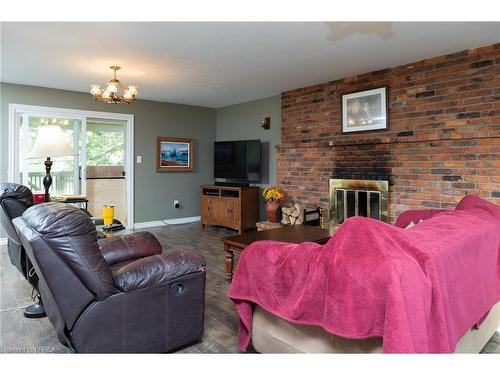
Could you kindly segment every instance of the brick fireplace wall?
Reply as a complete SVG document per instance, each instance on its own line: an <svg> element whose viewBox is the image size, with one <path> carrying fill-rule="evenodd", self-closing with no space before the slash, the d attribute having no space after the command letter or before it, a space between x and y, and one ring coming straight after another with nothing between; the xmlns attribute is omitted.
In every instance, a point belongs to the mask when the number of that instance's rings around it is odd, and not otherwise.
<svg viewBox="0 0 500 375"><path fill-rule="evenodd" d="M278 147L277 168L277 183L288 193L288 200L310 206L320 206L328 210L329 178L340 173L353 173L376 172L390 175L390 216L392 223L400 212L410 208L451 208L466 194L473 193L500 205L500 43L416 62L334 81L284 92L281 100L282 118L281 143ZM389 98L389 131L341 135L341 94L387 85Z"/></svg>

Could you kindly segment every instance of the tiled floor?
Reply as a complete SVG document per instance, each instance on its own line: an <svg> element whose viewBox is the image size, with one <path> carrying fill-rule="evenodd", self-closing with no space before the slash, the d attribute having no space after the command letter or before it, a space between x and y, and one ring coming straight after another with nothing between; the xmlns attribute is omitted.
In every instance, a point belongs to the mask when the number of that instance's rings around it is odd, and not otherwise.
<svg viewBox="0 0 500 375"><path fill-rule="evenodd" d="M165 252L169 252L177 250L195 250L204 256L207 262L206 308L205 317L205 333L202 341L178 351L182 353L237 353L237 328L238 320L232 303L227 297L228 284L225 279L224 256L222 249L221 237L234 233L223 229L211 227L201 228L200 223L190 224L152 228L148 230L157 236L162 244ZM49 352L66 353L71 351L59 343L52 327L47 318L39 319L24 319L23 314L23 308L31 303L30 295L31 289L28 284L9 261L6 246L0 246L0 352ZM496 333L484 348L482 352L493 353L500 353L500 334Z"/></svg>

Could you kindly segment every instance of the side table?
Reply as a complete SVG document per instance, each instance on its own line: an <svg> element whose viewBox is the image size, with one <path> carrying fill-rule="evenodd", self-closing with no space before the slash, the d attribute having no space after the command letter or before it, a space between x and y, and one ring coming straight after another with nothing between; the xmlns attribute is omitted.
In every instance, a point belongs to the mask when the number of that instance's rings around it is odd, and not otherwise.
<svg viewBox="0 0 500 375"><path fill-rule="evenodd" d="M246 247L255 241L270 240L298 244L309 241L324 244L329 240L333 230L325 229L316 226L298 225L282 226L278 228L256 232L250 232L239 235L224 237L222 241L224 245L226 274L228 281L231 281L233 275L234 261L234 253L241 254Z"/></svg>
<svg viewBox="0 0 500 375"><path fill-rule="evenodd" d="M97 237L100 238L108 238L113 237L117 235L120 236L126 233L126 228L121 229L113 231L108 230L107 231L105 226L103 225L96 225Z"/></svg>
<svg viewBox="0 0 500 375"><path fill-rule="evenodd" d="M50 199L51 202L57 202L71 204L80 204L80 208L83 208L86 212L88 209L88 204L89 200L85 197L73 198L59 198L55 197Z"/></svg>

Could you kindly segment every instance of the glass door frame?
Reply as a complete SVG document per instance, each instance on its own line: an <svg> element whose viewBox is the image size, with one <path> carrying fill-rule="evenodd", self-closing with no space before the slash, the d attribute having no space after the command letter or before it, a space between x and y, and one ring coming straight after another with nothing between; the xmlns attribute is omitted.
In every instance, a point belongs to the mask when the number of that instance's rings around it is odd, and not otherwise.
<svg viewBox="0 0 500 375"><path fill-rule="evenodd" d="M134 228L134 125L134 115L130 114L92 111L51 107L37 106L9 103L9 130L8 135L9 139L8 154L8 181L21 183L19 180L19 173L21 169L19 157L19 148L23 146L19 144L19 124L20 118L24 116L23 123L24 133L28 128L28 117L33 116L79 120L81 123L81 134L85 138L86 130L86 124L87 118L98 118L125 121L125 163L124 167L125 173L127 196L127 228L130 229ZM81 194L86 195L86 183L85 168L82 167L86 164L86 143L82 137L82 144L80 165L82 165L81 174L82 181L81 190Z"/></svg>

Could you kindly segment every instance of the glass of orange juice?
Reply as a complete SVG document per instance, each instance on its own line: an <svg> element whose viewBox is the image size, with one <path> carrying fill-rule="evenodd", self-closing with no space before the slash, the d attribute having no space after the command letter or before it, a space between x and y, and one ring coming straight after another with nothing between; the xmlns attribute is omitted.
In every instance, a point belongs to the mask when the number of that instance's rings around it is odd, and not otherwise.
<svg viewBox="0 0 500 375"><path fill-rule="evenodd" d="M104 225L107 226L111 225L113 223L114 215L114 205L104 205L102 208L102 214Z"/></svg>

